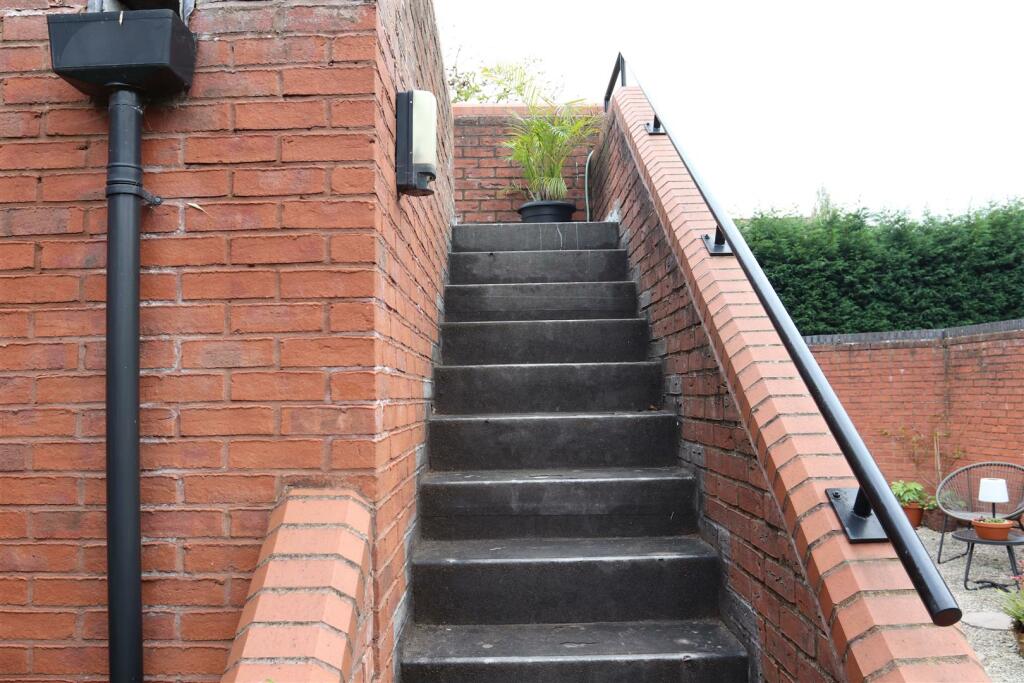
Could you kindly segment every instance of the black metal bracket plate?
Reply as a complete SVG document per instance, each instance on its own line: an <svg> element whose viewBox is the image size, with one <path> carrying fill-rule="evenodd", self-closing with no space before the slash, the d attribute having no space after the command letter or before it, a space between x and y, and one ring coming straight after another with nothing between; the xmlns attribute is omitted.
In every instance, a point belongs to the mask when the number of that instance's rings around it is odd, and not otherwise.
<svg viewBox="0 0 1024 683"><path fill-rule="evenodd" d="M714 235L704 234L702 239L707 250L712 256L725 256L734 254L730 245L726 242L716 243Z"/></svg>
<svg viewBox="0 0 1024 683"><path fill-rule="evenodd" d="M848 539L851 543L863 543L885 541L889 539L874 512L865 518L853 512L854 503L858 492L858 488L827 488L826 494L845 532Z"/></svg>
<svg viewBox="0 0 1024 683"><path fill-rule="evenodd" d="M667 131L660 125L656 127L653 122L649 122L644 125L646 130L649 135L666 135Z"/></svg>

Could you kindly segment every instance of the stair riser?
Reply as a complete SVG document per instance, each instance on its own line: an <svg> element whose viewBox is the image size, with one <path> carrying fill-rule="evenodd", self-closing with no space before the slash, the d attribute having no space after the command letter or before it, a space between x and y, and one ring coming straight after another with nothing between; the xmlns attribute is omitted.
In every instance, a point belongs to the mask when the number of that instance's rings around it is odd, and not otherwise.
<svg viewBox="0 0 1024 683"><path fill-rule="evenodd" d="M509 363L569 363L642 361L646 359L647 347L647 325L643 319L627 320L545 321L508 323L446 323L442 325L442 362L451 365L496 364Z"/></svg>
<svg viewBox="0 0 1024 683"><path fill-rule="evenodd" d="M631 282L611 282L607 283L569 283L502 285L459 285L445 287L445 318L449 322L516 320L567 320L635 317L637 312L636 286Z"/></svg>
<svg viewBox="0 0 1024 683"><path fill-rule="evenodd" d="M421 533L426 538L445 539L478 538L660 536L687 533L695 530L694 486L691 479L604 482L534 482L497 485L493 484L425 484L421 487L420 504Z"/></svg>
<svg viewBox="0 0 1024 683"><path fill-rule="evenodd" d="M517 251L599 249L612 249L618 246L618 226L614 223L565 223L561 224L507 224L454 226L452 232L452 252Z"/></svg>
<svg viewBox="0 0 1024 683"><path fill-rule="evenodd" d="M672 465L676 460L677 425L673 415L639 415L551 418L507 418L488 420L434 420L429 423L429 440L430 465L433 470L530 469L615 466L620 467L646 466L653 467Z"/></svg>
<svg viewBox="0 0 1024 683"><path fill-rule="evenodd" d="M401 669L403 683L517 683L629 683L669 681L680 683L697 683L711 681L718 683L738 683L747 681L747 663L743 656L722 656L672 660L627 658L586 661L498 661L464 662L445 664L404 664Z"/></svg>
<svg viewBox="0 0 1024 683"><path fill-rule="evenodd" d="M602 411L642 411L661 406L660 366L656 363L636 364L612 365L447 366L435 367L435 410L441 414L484 414L552 411L557 412Z"/></svg>
<svg viewBox="0 0 1024 683"><path fill-rule="evenodd" d="M414 564L412 582L415 619L418 623L481 624L560 623L661 619L679 619L705 617L714 613L717 590L718 566L712 557L688 557L541 561L529 562L450 563L423 565Z"/></svg>
<svg viewBox="0 0 1024 683"><path fill-rule="evenodd" d="M626 252L621 250L590 250L582 251L494 252L459 253L450 255L450 283L457 284L619 281L626 280L628 267Z"/></svg>

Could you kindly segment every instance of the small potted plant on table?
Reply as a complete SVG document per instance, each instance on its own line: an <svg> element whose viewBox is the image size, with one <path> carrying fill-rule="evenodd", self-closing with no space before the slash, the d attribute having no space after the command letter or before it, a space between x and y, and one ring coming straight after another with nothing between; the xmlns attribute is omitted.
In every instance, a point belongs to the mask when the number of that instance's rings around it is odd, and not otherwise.
<svg viewBox="0 0 1024 683"><path fill-rule="evenodd" d="M972 521L972 526L977 535L980 539L1000 541L1004 541L1008 539L1009 533L1012 528L1013 524L1010 520L994 517L980 517Z"/></svg>
<svg viewBox="0 0 1024 683"><path fill-rule="evenodd" d="M566 200L568 189L563 174L563 166L573 151L587 142L598 129L599 117L582 112L576 101L561 105L547 103L542 107L531 102L527 116L516 116L510 128L511 136L503 145L508 149L508 159L522 168L524 184L515 183L509 190L525 192L529 200L518 209L522 222L569 222L576 209L575 203Z"/></svg>
<svg viewBox="0 0 1024 683"><path fill-rule="evenodd" d="M890 483L891 490L903 509L912 526L916 528L920 526L924 511L934 509L936 505L934 497L925 493L923 485L917 482L898 480Z"/></svg>

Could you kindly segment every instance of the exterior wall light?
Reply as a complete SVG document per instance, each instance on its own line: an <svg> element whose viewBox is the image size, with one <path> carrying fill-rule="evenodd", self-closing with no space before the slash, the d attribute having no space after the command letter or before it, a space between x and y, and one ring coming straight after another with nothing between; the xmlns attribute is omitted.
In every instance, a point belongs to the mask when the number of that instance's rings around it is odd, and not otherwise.
<svg viewBox="0 0 1024 683"><path fill-rule="evenodd" d="M437 153L437 100L431 92L420 90L412 90L397 93L397 124L396 157L397 185L399 193L415 196L423 196L432 195L435 191L428 185L436 179Z"/></svg>

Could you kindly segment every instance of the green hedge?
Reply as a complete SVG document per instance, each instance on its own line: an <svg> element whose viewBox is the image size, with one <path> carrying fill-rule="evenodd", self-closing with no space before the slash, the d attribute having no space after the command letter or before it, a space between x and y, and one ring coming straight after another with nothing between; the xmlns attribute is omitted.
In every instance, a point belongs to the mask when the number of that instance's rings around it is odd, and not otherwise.
<svg viewBox="0 0 1024 683"><path fill-rule="evenodd" d="M927 217L917 222L900 213L872 214L865 210L843 211L827 207L811 218L765 213L739 223L750 246L803 334L846 333L948 327L1024 317L1024 202L1015 202L957 216Z"/></svg>

